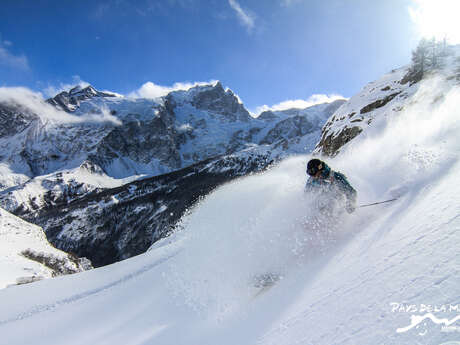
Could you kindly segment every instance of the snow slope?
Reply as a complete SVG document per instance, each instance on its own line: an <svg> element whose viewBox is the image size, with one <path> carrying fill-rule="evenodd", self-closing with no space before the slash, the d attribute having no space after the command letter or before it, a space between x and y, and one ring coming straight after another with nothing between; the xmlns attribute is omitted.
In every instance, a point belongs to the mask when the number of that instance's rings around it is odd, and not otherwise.
<svg viewBox="0 0 460 345"><path fill-rule="evenodd" d="M35 225L28 223L21 219L0 208L0 250L1 254L0 259L0 289L11 285L29 282L52 277L63 274L80 272L85 269L77 258L71 259L68 254L53 247L47 240L43 229ZM48 265L42 262L46 260Z"/></svg>
<svg viewBox="0 0 460 345"><path fill-rule="evenodd" d="M460 173L459 112L460 88L443 80L431 80L420 87L411 104L350 143L340 155L330 161L331 166L347 174L351 183L359 190L359 203L366 203L398 196L397 202L359 209L353 215L341 215L336 222L328 222L314 211L314 200L303 192L306 156L288 159L268 172L243 178L223 186L204 199L183 219L182 230L156 243L149 252L115 264L79 274L0 290L0 343L9 344L198 344L271 344L282 345L305 344L438 344L460 340L460 273L458 244L460 240L460 210L458 177ZM252 282L254 277L268 272L281 274L283 279L259 296ZM435 102L423 92L435 89L444 91L443 98ZM419 324L416 316L429 317Z"/></svg>

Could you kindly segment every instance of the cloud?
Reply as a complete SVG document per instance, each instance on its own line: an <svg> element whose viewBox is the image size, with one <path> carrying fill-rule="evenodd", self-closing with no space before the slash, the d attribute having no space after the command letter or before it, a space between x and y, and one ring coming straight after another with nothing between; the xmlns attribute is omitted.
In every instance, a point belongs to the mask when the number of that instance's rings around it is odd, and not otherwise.
<svg viewBox="0 0 460 345"><path fill-rule="evenodd" d="M59 85L49 85L45 88L43 90L45 96L49 97L53 97L57 95L59 93L64 91L68 91L72 88L76 86L78 86L85 87L90 85L91 84L87 82L82 80L79 75L76 75L72 76L72 83L59 83Z"/></svg>
<svg viewBox="0 0 460 345"><path fill-rule="evenodd" d="M260 106L255 109L257 110L253 113L257 116L263 112L271 110L272 111L280 111L295 108L299 109L303 109L315 105L325 103L330 103L336 100L343 99L347 99L341 95L335 94L328 94L330 95L322 94L314 94L306 100L299 99L295 100L287 100L277 104L271 106L265 105Z"/></svg>
<svg viewBox="0 0 460 345"><path fill-rule="evenodd" d="M120 125L121 123L119 119L112 115L110 113L109 109L103 107L99 108L97 113L92 113L77 115L69 114L45 102L43 95L39 92L35 92L25 87L0 87L0 103L10 104L8 105L18 106L38 115L42 121L56 123L56 124L71 123L104 123L109 122L115 125Z"/></svg>
<svg viewBox="0 0 460 345"><path fill-rule="evenodd" d="M247 28L248 32L252 31L255 25L255 20L254 16L246 11L243 10L240 5L236 0L228 0L229 4L234 11L236 12L237 16L241 23L241 24Z"/></svg>
<svg viewBox="0 0 460 345"><path fill-rule="evenodd" d="M27 57L24 55L15 55L11 53L7 47L9 47L13 44L9 41L0 41L0 66L4 66L17 69L24 70L26 71L30 69Z"/></svg>
<svg viewBox="0 0 460 345"><path fill-rule="evenodd" d="M187 90L193 87L197 86L214 84L218 81L213 80L206 82L197 82L193 83L185 82L180 82L176 83L172 86L161 86L149 81L142 85L139 89L132 92L128 94L128 97L137 98L149 98L153 99L157 98L162 97L173 91L183 90Z"/></svg>

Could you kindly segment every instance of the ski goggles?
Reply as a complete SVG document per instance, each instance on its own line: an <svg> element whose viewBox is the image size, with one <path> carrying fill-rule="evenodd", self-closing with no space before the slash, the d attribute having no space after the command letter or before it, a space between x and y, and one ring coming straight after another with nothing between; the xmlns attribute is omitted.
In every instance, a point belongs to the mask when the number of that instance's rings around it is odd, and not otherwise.
<svg viewBox="0 0 460 345"><path fill-rule="evenodd" d="M315 178L320 178L325 179L329 177L330 175L331 170L329 166L327 164L323 163L318 166L307 168L307 174ZM320 174L318 177L318 172L320 172Z"/></svg>
<svg viewBox="0 0 460 345"><path fill-rule="evenodd" d="M307 170L308 175L313 176L315 176L318 172L319 171L321 170L316 166L312 167L309 167Z"/></svg>

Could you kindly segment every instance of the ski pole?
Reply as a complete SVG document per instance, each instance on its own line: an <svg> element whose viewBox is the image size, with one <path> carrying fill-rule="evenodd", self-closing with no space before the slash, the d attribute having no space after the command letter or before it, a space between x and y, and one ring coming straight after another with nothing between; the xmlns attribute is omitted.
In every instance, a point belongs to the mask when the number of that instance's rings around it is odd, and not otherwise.
<svg viewBox="0 0 460 345"><path fill-rule="evenodd" d="M362 205L358 206L359 208L371 206L384 203L391 202L399 199L397 198L392 198L394 199L384 200L386 201L377 202L369 204Z"/></svg>

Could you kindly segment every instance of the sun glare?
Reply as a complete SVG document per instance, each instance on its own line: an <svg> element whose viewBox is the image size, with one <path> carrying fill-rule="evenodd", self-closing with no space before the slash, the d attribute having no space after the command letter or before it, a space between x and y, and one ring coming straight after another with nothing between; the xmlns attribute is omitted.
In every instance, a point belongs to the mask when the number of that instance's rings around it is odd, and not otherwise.
<svg viewBox="0 0 460 345"><path fill-rule="evenodd" d="M459 23L460 5L460 0L413 0L414 5L409 8L409 13L419 32L422 37L429 38L435 37L436 39L441 40L445 38L452 44L460 44L460 27Z"/></svg>

